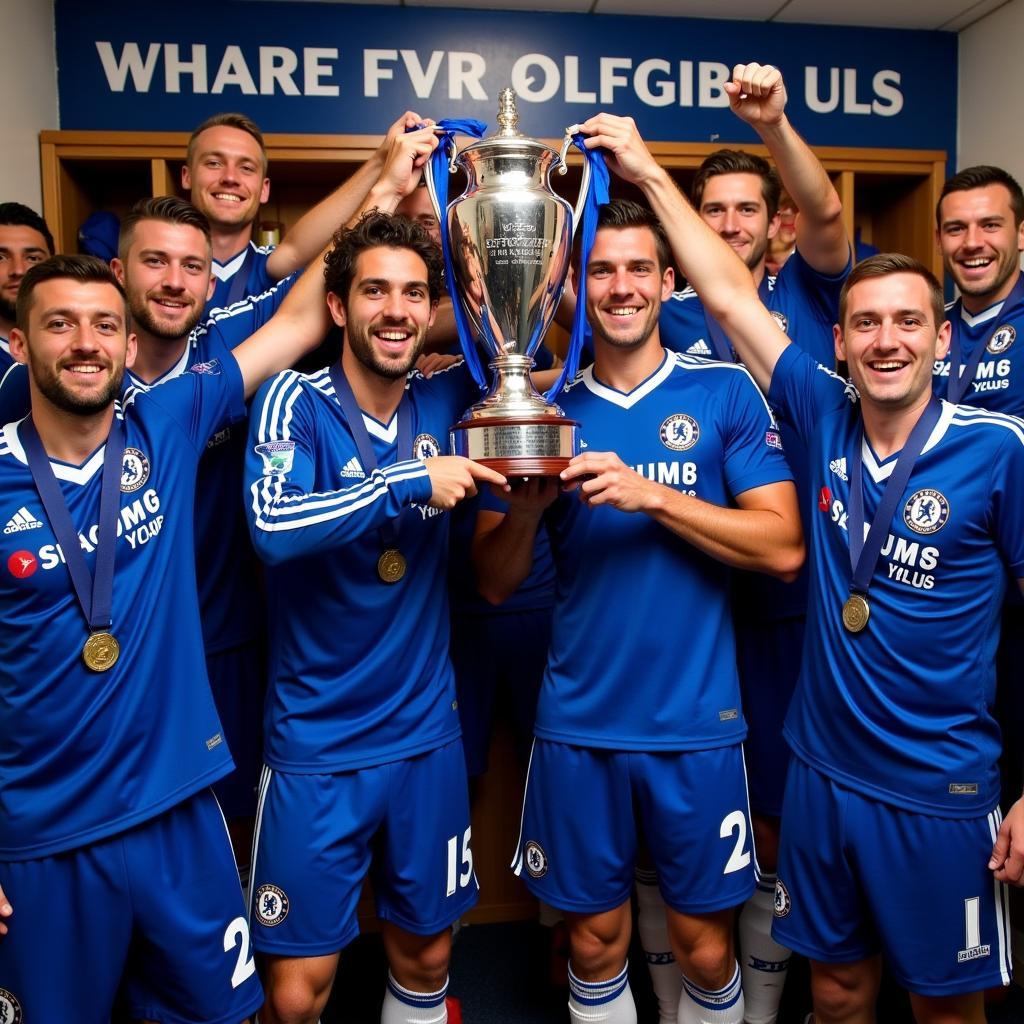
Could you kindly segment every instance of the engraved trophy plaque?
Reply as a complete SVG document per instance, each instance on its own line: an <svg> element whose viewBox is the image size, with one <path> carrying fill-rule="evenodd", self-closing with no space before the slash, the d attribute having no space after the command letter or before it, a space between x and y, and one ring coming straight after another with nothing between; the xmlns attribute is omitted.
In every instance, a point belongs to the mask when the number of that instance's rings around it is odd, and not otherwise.
<svg viewBox="0 0 1024 1024"><path fill-rule="evenodd" d="M568 273L572 241L590 185L590 166L586 161L576 210L550 187L549 176L556 169L565 174L565 157L571 140L568 132L560 152L520 133L513 90L501 91L497 133L466 146L452 161L451 170L461 166L469 180L464 192L441 210L430 164L426 167L427 187L440 220L447 224L447 243L454 280L447 282L454 302L460 303L473 335L472 341L484 347L494 379L488 395L469 409L450 433L452 451L513 476L557 475L579 451L578 424L538 393L529 377L535 355L553 319Z"/></svg>

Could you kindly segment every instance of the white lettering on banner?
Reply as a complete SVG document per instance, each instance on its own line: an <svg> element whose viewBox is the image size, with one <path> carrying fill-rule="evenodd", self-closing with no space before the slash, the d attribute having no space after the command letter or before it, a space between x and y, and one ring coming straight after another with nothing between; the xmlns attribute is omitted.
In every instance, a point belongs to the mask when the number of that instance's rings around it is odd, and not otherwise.
<svg viewBox="0 0 1024 1024"><path fill-rule="evenodd" d="M237 89L241 95L273 95L277 92L290 96L339 96L340 87L325 80L334 74L339 52L336 48L307 47L302 49L303 78L301 91L294 79L300 62L297 52L282 46L258 47L258 89L252 70L241 47L235 44L226 45L210 88L208 71L208 50L206 44L193 44L185 48L173 43L150 43L144 58L138 42L126 42L118 55L109 41L96 41L96 47L108 86L115 93L125 92L129 85L136 93L148 93L152 89L157 66L162 54L164 67L164 91L169 94L218 94Z"/></svg>
<svg viewBox="0 0 1024 1024"><path fill-rule="evenodd" d="M901 76L898 71L887 69L879 71L873 76L872 87L875 98L870 102L859 100L857 96L857 70L852 68L841 69L834 67L828 69L828 98L822 99L819 83L819 68L808 65L805 69L805 101L809 110L821 114L830 114L837 110L841 101L844 114L891 116L898 114L903 109L903 95L899 88ZM840 73L842 69L842 86L840 89Z"/></svg>
<svg viewBox="0 0 1024 1024"><path fill-rule="evenodd" d="M248 54L239 44L226 44L221 51L202 43L190 44L125 42L118 52L110 41L94 42L110 92L148 93L160 88L159 65L163 61L163 88L167 94L339 97L341 87L332 81L341 55L334 47L304 47L300 50L278 45L260 46ZM508 78L521 101L538 104L555 101L586 107L628 105L631 100L646 107L726 108L730 100L724 88L732 72L723 62L646 58L634 64L634 57L604 55L586 61L576 53L562 56L530 51L515 58ZM484 81L490 69L483 55L470 51L365 48L362 53L363 96L380 99L382 82L395 82L398 88L410 88L418 101L490 100ZM889 68L870 73L853 68L805 66L804 71L804 101L812 114L893 117L904 109L900 72ZM871 74L870 94L863 93L866 75Z"/></svg>

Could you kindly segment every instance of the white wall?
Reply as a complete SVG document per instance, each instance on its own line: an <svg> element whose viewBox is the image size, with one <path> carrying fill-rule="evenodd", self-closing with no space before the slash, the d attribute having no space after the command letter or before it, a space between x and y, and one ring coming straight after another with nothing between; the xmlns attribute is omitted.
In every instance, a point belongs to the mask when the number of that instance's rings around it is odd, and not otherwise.
<svg viewBox="0 0 1024 1024"><path fill-rule="evenodd" d="M58 119L53 0L0 0L0 73L3 83L2 146L0 164L0 201L19 201L40 212L42 208L38 134L41 130L58 128Z"/></svg>
<svg viewBox="0 0 1024 1024"><path fill-rule="evenodd" d="M1024 181L1024 131L1021 126L1019 111L1024 92L1024 63L1020 58L1024 42L1024 0L1011 0L1003 6L959 34L959 112L958 169L978 164L994 164L1009 170L1019 181Z"/></svg>

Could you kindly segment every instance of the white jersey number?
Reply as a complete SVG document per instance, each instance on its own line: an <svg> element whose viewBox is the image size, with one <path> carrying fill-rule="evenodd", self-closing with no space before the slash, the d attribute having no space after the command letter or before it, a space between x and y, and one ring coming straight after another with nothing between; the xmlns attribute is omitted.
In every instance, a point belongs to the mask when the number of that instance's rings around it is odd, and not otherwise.
<svg viewBox="0 0 1024 1024"><path fill-rule="evenodd" d="M462 872L459 871L459 836L453 836L447 840L447 896L453 896L458 889L468 885L473 876L473 857L470 843L471 839L471 827L467 827L462 837L462 847L461 856Z"/></svg>
<svg viewBox="0 0 1024 1024"><path fill-rule="evenodd" d="M223 942L224 953L230 952L235 946L239 947L236 963L231 979L232 988L237 988L255 973L255 963L250 951L250 932L247 920L240 915L230 923L225 932Z"/></svg>
<svg viewBox="0 0 1024 1024"><path fill-rule="evenodd" d="M749 851L744 851L747 833L747 822L745 814L739 809L727 815L723 820L720 827L720 838L728 838L735 832L737 836L735 845L723 872L725 874L736 872L748 866L751 860L751 855Z"/></svg>

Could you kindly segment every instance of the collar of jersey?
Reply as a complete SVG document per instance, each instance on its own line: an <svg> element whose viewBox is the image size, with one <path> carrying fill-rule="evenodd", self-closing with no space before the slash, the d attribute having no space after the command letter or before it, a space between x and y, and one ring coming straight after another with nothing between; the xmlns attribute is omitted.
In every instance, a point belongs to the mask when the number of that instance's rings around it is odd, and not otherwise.
<svg viewBox="0 0 1024 1024"><path fill-rule="evenodd" d="M226 262L220 263L216 259L212 260L212 273L214 277L221 281L225 281L230 280L233 276L241 267L249 250L254 247L250 241L238 254Z"/></svg>
<svg viewBox="0 0 1024 1024"><path fill-rule="evenodd" d="M973 315L969 314L963 306L961 300L961 319L970 327L975 327L993 319L998 316L1004 305L1004 300L1002 300Z"/></svg>
<svg viewBox="0 0 1024 1024"><path fill-rule="evenodd" d="M884 460L879 460L869 443L865 433L862 438L862 453L863 465L874 483L880 483L888 479L894 469L900 452L895 453ZM940 416L922 450L922 454L935 447L944 435L955 412L957 407L943 400Z"/></svg>
<svg viewBox="0 0 1024 1024"><path fill-rule="evenodd" d="M9 343L9 339L1 335L0 336L0 350L9 355L10 353Z"/></svg>
<svg viewBox="0 0 1024 1024"><path fill-rule="evenodd" d="M180 357L174 365L153 381L147 383L128 370L127 375L131 384L141 390L146 391L166 381L177 377L184 373L195 348L193 336L191 334Z"/></svg>
<svg viewBox="0 0 1024 1024"><path fill-rule="evenodd" d="M57 460L50 459L50 464L56 478L78 485L87 484L97 472L102 471L105 449L105 444L98 447L81 465L77 466ZM12 456L26 466L27 458L16 430L20 420L6 424L3 428L3 436ZM123 415L119 401L115 403L115 415L123 421Z"/></svg>
<svg viewBox="0 0 1024 1024"><path fill-rule="evenodd" d="M665 350L661 364L652 374L631 391L623 392L606 385L597 380L593 372L593 365L587 367L581 374L582 383L595 395L624 409L629 409L651 393L671 374L677 363L670 352Z"/></svg>

